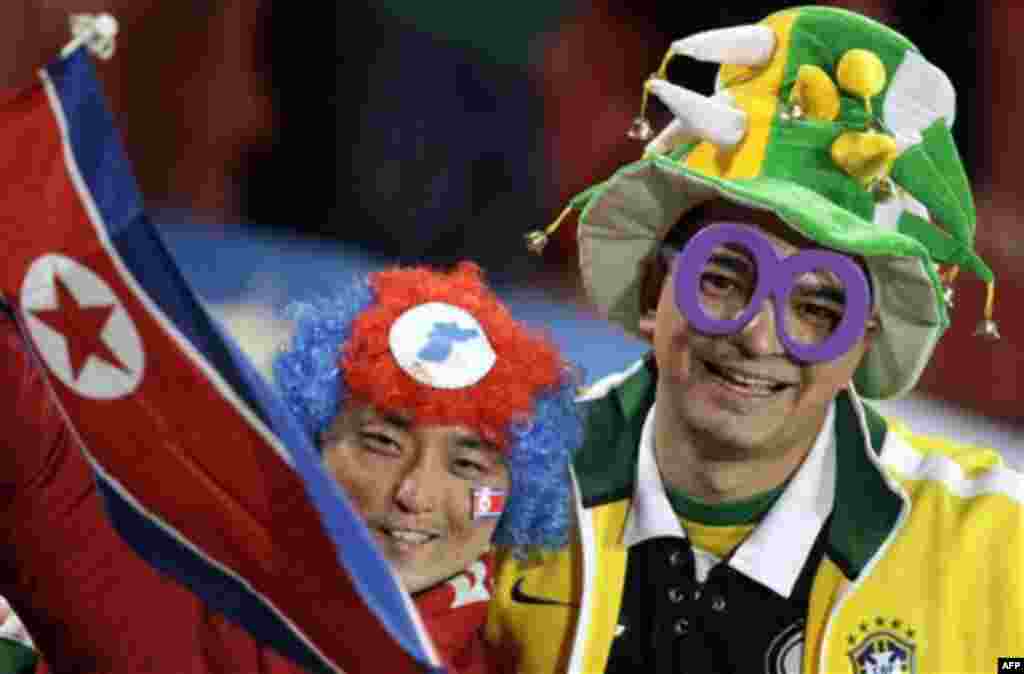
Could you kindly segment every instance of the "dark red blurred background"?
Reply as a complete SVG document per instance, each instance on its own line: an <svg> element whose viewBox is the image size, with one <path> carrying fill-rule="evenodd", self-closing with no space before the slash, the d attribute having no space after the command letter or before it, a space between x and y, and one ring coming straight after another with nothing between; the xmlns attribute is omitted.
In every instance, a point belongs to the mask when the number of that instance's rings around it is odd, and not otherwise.
<svg viewBox="0 0 1024 674"><path fill-rule="evenodd" d="M399 258L442 262L473 256L498 273L574 293L573 231L567 226L541 261L529 260L519 244L521 232L550 220L568 198L642 152L623 132L638 109L641 82L656 67L671 40L695 31L756 20L785 4L722 2L696 9L694 3L525 0L508 7L466 2L422 3L411 0L303 3L285 0L96 0L6 0L0 12L0 84L19 84L66 40L66 12L111 10L122 24L117 57L100 67L148 204L155 213L217 225L240 222L343 240ZM978 248L998 276L996 311L1004 339L993 345L971 337L984 300L984 285L967 277L958 282L954 322L922 380L921 391L987 415L1024 425L1024 311L1024 247L1019 230L1018 157L1024 156L1024 140L1015 134L1016 111L1024 108L1017 77L1015 40L1024 26L1024 5L1008 2L980 3L854 0L832 3L884 20L905 34L954 79L959 97L956 135L974 185L979 214ZM713 68L676 61L671 78L700 91L709 91Z"/></svg>

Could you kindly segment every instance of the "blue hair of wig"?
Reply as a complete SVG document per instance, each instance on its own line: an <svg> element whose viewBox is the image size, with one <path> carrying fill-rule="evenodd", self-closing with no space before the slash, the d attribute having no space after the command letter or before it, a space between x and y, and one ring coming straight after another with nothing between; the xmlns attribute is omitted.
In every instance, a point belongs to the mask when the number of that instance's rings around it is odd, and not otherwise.
<svg viewBox="0 0 1024 674"><path fill-rule="evenodd" d="M309 301L293 303L286 308L286 317L294 322L294 333L290 343L276 354L272 365L274 381L287 406L304 427L319 452L321 435L336 417L349 394L340 370L341 346L349 340L354 319L374 302L374 293L365 279L358 279L342 290Z"/></svg>
<svg viewBox="0 0 1024 674"><path fill-rule="evenodd" d="M493 542L522 552L531 547L555 549L567 543L572 509L569 467L573 451L582 444L583 428L580 414L574 400L577 382L574 370L566 364L560 383L535 396L532 418L513 422L509 429L509 441L505 459L510 475L510 489L505 508L494 534ZM321 436L340 412L350 393L340 371L341 347L349 340L354 319L374 302L374 292L364 278L331 295L291 304L286 310L286 316L294 322L295 330L291 341L277 353L273 363L274 381L287 405L309 434L318 450Z"/></svg>
<svg viewBox="0 0 1024 674"><path fill-rule="evenodd" d="M574 402L576 383L567 370L560 385L536 397L532 419L512 424L510 431L510 448L506 457L511 483L508 505L500 520L493 539L495 543L520 549L529 546L538 546L551 549L567 544L572 505L569 468L573 453L583 442L583 428L578 407Z"/></svg>

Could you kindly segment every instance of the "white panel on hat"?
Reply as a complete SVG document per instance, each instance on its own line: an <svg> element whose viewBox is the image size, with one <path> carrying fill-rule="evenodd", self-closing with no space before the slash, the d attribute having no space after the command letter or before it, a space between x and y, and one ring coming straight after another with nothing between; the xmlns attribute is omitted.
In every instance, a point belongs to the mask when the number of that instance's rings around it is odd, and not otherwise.
<svg viewBox="0 0 1024 674"><path fill-rule="evenodd" d="M909 50L894 74L883 104L882 118L886 126L895 136L900 150L921 142L920 132L942 117L951 128L955 118L956 94L952 83L943 71L929 62L919 53Z"/></svg>

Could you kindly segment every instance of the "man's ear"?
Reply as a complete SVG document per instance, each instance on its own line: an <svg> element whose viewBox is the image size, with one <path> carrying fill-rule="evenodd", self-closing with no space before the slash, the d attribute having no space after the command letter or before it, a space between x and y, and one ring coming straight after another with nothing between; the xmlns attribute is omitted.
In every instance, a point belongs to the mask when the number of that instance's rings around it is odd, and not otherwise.
<svg viewBox="0 0 1024 674"><path fill-rule="evenodd" d="M865 354L870 350L873 344L874 340L878 338L882 329L880 317L876 314L868 318L863 338L864 350Z"/></svg>
<svg viewBox="0 0 1024 674"><path fill-rule="evenodd" d="M653 344L656 320L656 310L650 310L641 316L638 322L638 331L643 339Z"/></svg>
<svg viewBox="0 0 1024 674"><path fill-rule="evenodd" d="M641 261L640 288L640 310L643 317L654 314L658 305L663 285L668 275L669 269L669 263L666 256L659 249Z"/></svg>
<svg viewBox="0 0 1024 674"><path fill-rule="evenodd" d="M638 323L638 330L641 336L648 341L653 341L655 320L656 313L663 285L668 275L669 266L665 256L657 250L641 262L639 297L641 314Z"/></svg>

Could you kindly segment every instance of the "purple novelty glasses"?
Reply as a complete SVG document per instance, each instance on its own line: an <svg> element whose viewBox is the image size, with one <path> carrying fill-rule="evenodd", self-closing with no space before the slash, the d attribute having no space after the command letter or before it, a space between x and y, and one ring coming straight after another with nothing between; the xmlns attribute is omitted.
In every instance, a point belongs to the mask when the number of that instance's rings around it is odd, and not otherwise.
<svg viewBox="0 0 1024 674"><path fill-rule="evenodd" d="M697 331L711 335L734 334L744 329L760 312L766 298L771 297L778 339L788 354L797 360L810 363L833 360L847 352L864 334L871 306L870 289L863 270L848 256L826 250L808 249L786 258L781 258L769 240L753 227L735 223L720 223L703 228L691 238L676 258L673 274L675 301L679 310Z"/></svg>

